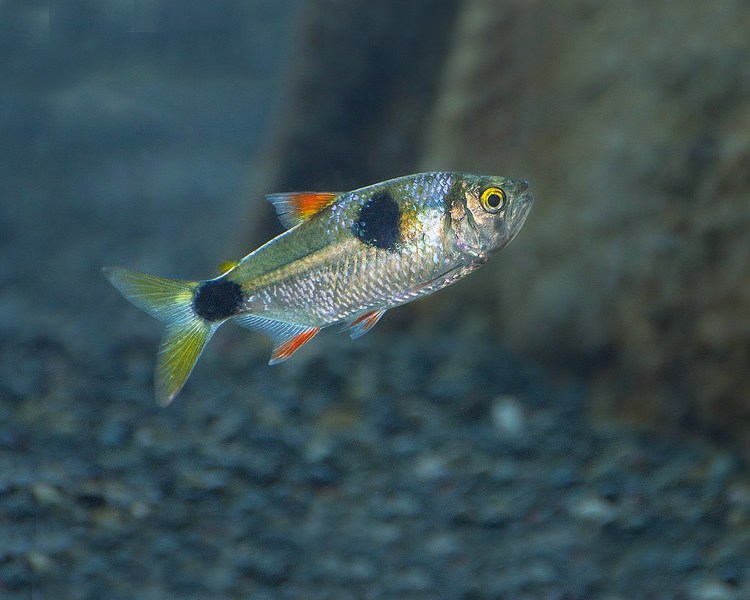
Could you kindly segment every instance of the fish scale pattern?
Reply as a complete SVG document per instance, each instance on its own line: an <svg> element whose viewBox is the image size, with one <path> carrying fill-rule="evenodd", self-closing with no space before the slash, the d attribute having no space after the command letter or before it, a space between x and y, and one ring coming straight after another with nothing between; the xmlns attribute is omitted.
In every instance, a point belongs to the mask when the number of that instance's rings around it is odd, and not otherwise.
<svg viewBox="0 0 750 600"><path fill-rule="evenodd" d="M323 326L344 321L364 312L394 306L435 290L431 282L445 273L463 265L466 259L457 253L452 235L446 235L447 197L452 187L455 175L450 173L430 173L376 185L346 194L325 218L309 225L309 234L324 241L320 249L298 261L294 273L265 287L252 298L253 310L261 310L266 316L312 326ZM362 208L374 195L385 193L399 206L399 242L394 249L386 249L362 243L353 233Z"/></svg>

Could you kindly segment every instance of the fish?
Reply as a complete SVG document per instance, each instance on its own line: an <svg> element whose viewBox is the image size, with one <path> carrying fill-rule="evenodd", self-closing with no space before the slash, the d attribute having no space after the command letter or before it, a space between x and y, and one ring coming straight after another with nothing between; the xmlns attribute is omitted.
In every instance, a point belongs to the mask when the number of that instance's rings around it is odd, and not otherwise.
<svg viewBox="0 0 750 600"><path fill-rule="evenodd" d="M224 263L220 276L202 281L185 281L156 276L119 267L104 267L103 274L128 301L165 324L165 331L157 355L154 380L156 398L160 405L168 405L183 387L209 339L228 320L270 337L273 347L269 365L285 361L324 328L340 324L354 340L371 330L389 309L433 293L467 276L513 239L524 224L534 201L527 180L453 172L430 172L404 176L346 192L298 192L267 195L286 230L241 259Z"/></svg>

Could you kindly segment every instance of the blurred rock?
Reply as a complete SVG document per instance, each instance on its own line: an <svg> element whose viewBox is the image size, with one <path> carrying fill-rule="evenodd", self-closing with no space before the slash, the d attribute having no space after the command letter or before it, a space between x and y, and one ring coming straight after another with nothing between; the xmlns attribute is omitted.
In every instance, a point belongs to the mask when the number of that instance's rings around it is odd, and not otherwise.
<svg viewBox="0 0 750 600"><path fill-rule="evenodd" d="M750 353L750 261L746 260L750 239L750 78L745 67L750 56L750 39L746 34L750 6L741 1L706 4L597 4L581 1L559 5L475 0L466 3L458 24L421 166L519 174L530 178L538 203L518 240L493 267L497 276L485 278L498 301L499 333L519 350L590 374L597 392L596 415L626 415L642 423L682 425L686 423L750 432ZM476 294L488 285L474 278L467 287Z"/></svg>
<svg viewBox="0 0 750 600"><path fill-rule="evenodd" d="M389 11L381 5L340 10L336 21L309 18L300 34L298 53L305 55L292 78L289 117L277 132L277 169L267 188L356 186L414 170L457 169L528 177L538 201L522 234L483 274L432 300L431 319L440 305L446 313L481 298L489 299L497 336L528 356L587 376L595 393L592 413L601 418L623 417L642 424L750 434L750 261L746 259L750 241L750 78L748 74L750 5L740 0L718 3L594 3L584 0L560 4L472 0L425 17L409 11L386 36L378 18ZM391 55L409 42L420 51L394 63ZM355 59L343 60L337 48L343 34ZM323 90L327 101L308 103L310 89ZM448 39L448 52L428 53L427 49ZM336 2L318 0L313 10L323 13ZM420 306L401 309L419 318Z"/></svg>

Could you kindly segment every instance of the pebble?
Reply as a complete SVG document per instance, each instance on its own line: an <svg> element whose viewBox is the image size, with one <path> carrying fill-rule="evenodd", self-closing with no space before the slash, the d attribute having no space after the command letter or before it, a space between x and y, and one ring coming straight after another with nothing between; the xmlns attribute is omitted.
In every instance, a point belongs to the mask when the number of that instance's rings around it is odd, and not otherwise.
<svg viewBox="0 0 750 600"><path fill-rule="evenodd" d="M100 428L99 439L100 443L106 448L116 448L122 446L127 440L131 433L131 429L128 423L114 420L111 420L104 423Z"/></svg>
<svg viewBox="0 0 750 600"><path fill-rule="evenodd" d="M31 485L31 490L34 497L41 505L61 506L67 504L68 500L58 489L51 485L42 482L38 482Z"/></svg>
<svg viewBox="0 0 750 600"><path fill-rule="evenodd" d="M431 396L438 399L454 398L464 396L471 387L472 375L468 365L461 359L455 358L446 362L439 366L427 381L428 391Z"/></svg>
<svg viewBox="0 0 750 600"><path fill-rule="evenodd" d="M370 560L361 556L342 556L335 555L331 556L326 556L321 562L321 570L325 575L326 578L344 582L359 582L359 583L371 581L376 577L377 573L376 565Z"/></svg>
<svg viewBox="0 0 750 600"><path fill-rule="evenodd" d="M379 498L374 502L376 514L383 518L395 518L412 517L420 514L422 510L422 506L418 499L412 494L402 492L400 493L395 493Z"/></svg>
<svg viewBox="0 0 750 600"><path fill-rule="evenodd" d="M491 419L495 430L500 437L516 437L522 435L526 426L526 419L522 405L516 397L510 396L501 396L493 400L491 407Z"/></svg>
<svg viewBox="0 0 750 600"><path fill-rule="evenodd" d="M376 545L383 547L395 543L405 535L403 526L398 522L380 521L369 526L367 533L368 538ZM389 515L383 515L385 519Z"/></svg>
<svg viewBox="0 0 750 600"><path fill-rule="evenodd" d="M448 476L449 470L443 458L437 455L431 454L424 454L415 458L413 469L414 473L419 479L426 480L434 480Z"/></svg>
<svg viewBox="0 0 750 600"><path fill-rule="evenodd" d="M129 511L133 518L138 520L143 519L149 516L152 512L152 508L147 503L137 500L129 506Z"/></svg>
<svg viewBox="0 0 750 600"><path fill-rule="evenodd" d="M269 485L279 480L286 465L290 459L288 452L284 449L277 446L266 444L256 447L252 447L247 453L242 464L242 472L248 479L262 485Z"/></svg>
<svg viewBox="0 0 750 600"><path fill-rule="evenodd" d="M736 591L732 589L724 583L717 581L706 581L700 583L694 587L690 593L690 600L740 600Z"/></svg>
<svg viewBox="0 0 750 600"><path fill-rule="evenodd" d="M441 557L445 557L456 553L460 550L460 545L456 536L446 532L442 532L431 536L425 540L425 548L428 553L434 556Z"/></svg>
<svg viewBox="0 0 750 600"><path fill-rule="evenodd" d="M617 515L616 508L614 504L593 495L583 495L585 496L573 498L568 504L568 508L571 514L581 520L603 525L613 522Z"/></svg>
<svg viewBox="0 0 750 600"><path fill-rule="evenodd" d="M4 450L12 452L21 452L27 445L28 440L22 431L14 430L9 427L0 427L0 450Z"/></svg>
<svg viewBox="0 0 750 600"><path fill-rule="evenodd" d="M189 467L182 470L180 474L182 482L189 487L201 490L217 490L225 488L229 480L229 474L225 471L214 469L202 469Z"/></svg>
<svg viewBox="0 0 750 600"><path fill-rule="evenodd" d="M40 552L32 552L28 554L28 561L34 571L38 573L50 572L54 570L54 561L47 555Z"/></svg>
<svg viewBox="0 0 750 600"><path fill-rule="evenodd" d="M432 578L424 568L418 567L407 567L395 575L393 582L394 593L414 593L423 592L431 589L433 582Z"/></svg>
<svg viewBox="0 0 750 600"><path fill-rule="evenodd" d="M341 480L341 474L340 470L333 461L327 461L305 466L304 478L306 483L311 487L317 489L334 485Z"/></svg>

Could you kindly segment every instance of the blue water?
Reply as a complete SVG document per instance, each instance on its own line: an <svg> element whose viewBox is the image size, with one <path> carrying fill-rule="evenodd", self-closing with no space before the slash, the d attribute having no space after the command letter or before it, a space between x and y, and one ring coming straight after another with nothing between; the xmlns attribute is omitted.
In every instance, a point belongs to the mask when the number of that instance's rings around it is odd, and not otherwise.
<svg viewBox="0 0 750 600"><path fill-rule="evenodd" d="M492 297L499 285L464 284L390 313L360 341L327 330L280 367L268 368L269 341L229 326L216 335L182 394L167 409L155 406L151 379L160 325L122 300L99 273L103 265L118 265L185 279L210 277L222 261L237 257L279 229L262 197L276 186L353 186L418 168L425 123L441 86L442 61L450 55L460 3L365 3L315 0L67 2L60 6L30 0L0 5L0 598L410 598L742 598L750 594L750 552L745 533L750 506L747 466L735 447L679 431L642 430L590 418L599 393L588 385L589 364L549 363L538 355L522 356L507 347ZM525 115L541 128L550 115ZM510 156L515 139L497 152ZM523 4L507 2L509 16Z"/></svg>

